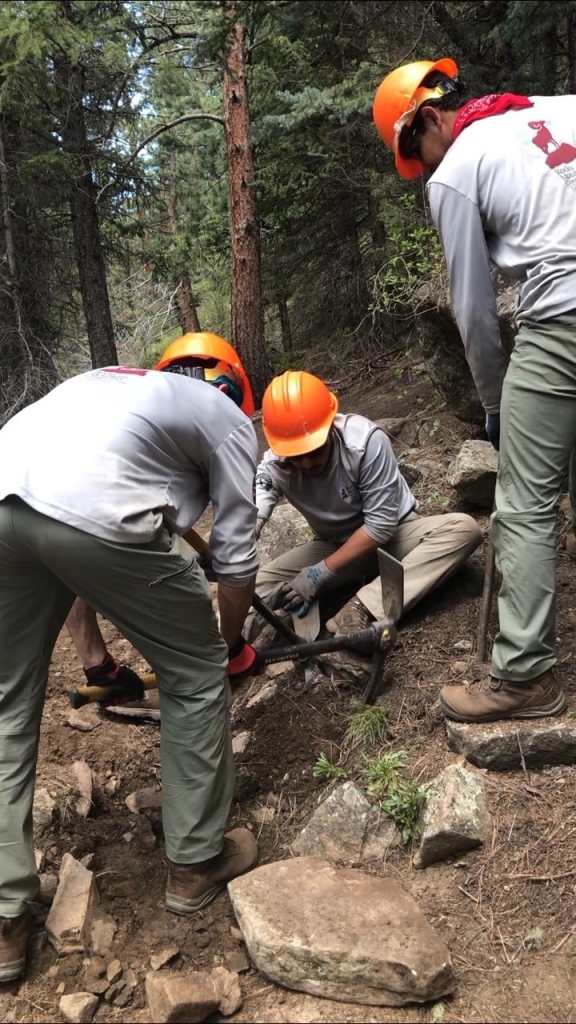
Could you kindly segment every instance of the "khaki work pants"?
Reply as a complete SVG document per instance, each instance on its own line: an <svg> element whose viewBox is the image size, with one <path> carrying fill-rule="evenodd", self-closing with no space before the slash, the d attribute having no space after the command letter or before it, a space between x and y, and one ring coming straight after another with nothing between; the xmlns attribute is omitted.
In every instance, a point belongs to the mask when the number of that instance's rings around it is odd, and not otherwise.
<svg viewBox="0 0 576 1024"><path fill-rule="evenodd" d="M403 614L408 611L431 590L445 580L458 569L483 540L483 533L474 519L466 514L446 514L424 517L412 512L398 525L393 536L382 548L402 563L404 570L404 595ZM326 558L342 545L330 541L317 539L298 547L274 560L257 573L256 589L260 597L273 609L282 605L282 586L293 579L301 569ZM377 557L374 553L338 573L323 589L322 594L336 591L351 582L358 582L357 596L376 619L381 619L383 614L380 579ZM247 639L254 640L266 623L258 616L254 614L247 623Z"/></svg>
<svg viewBox="0 0 576 1024"><path fill-rule="evenodd" d="M49 664L53 647L76 594L80 596L115 625L141 653L157 674L161 708L161 746L164 832L168 859L180 863L197 863L220 853L233 793L234 771L228 716L230 693L226 674L227 650L219 632L206 580L186 542L163 529L152 543L145 546L113 544L42 515L14 497L0 502L0 916L17 917L36 896L38 887L32 840L32 807L39 734Z"/></svg>
<svg viewBox="0 0 576 1024"><path fill-rule="evenodd" d="M520 682L532 679L554 665L556 530L555 504L563 488L576 435L576 312L541 322L530 321L521 325L504 382L501 407L501 439L499 468L496 490L496 509L492 521L496 563L503 576L499 597L499 630L492 653L492 674L499 678Z"/></svg>

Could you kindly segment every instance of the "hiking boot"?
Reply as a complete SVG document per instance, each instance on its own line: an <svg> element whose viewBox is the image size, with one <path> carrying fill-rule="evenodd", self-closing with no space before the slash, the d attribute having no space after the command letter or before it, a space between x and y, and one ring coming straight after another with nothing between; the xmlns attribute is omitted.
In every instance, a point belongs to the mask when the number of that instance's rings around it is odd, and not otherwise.
<svg viewBox="0 0 576 1024"><path fill-rule="evenodd" d="M131 721L138 720L143 721L160 722L161 715L160 710L160 701L158 689L145 691L143 698L140 700L129 701L125 703L116 705L99 705L100 711L112 716L126 719Z"/></svg>
<svg viewBox="0 0 576 1024"><path fill-rule="evenodd" d="M26 950L31 928L31 918L28 912L14 918L0 917L0 983L8 982L17 978L24 972L26 961Z"/></svg>
<svg viewBox="0 0 576 1024"><path fill-rule="evenodd" d="M247 828L238 828L233 830L224 837L224 847L220 854L206 861L195 864L183 865L169 861L169 871L166 894L166 909L179 915L192 915L214 900L218 893L224 889L228 882L254 868L258 860L258 846L252 834Z"/></svg>
<svg viewBox="0 0 576 1024"><path fill-rule="evenodd" d="M565 548L566 552L571 559L576 560L576 535L574 529L567 534L565 542Z"/></svg>
<svg viewBox="0 0 576 1024"><path fill-rule="evenodd" d="M529 681L517 683L489 676L479 681L467 683L461 686L453 685L444 686L440 692L439 701L441 709L447 718L462 722L486 722L505 719L532 718L552 716L560 713L566 708L566 699L557 681L553 671L549 670Z"/></svg>
<svg viewBox="0 0 576 1024"><path fill-rule="evenodd" d="M355 596L347 602L333 618L337 628L335 636L346 635L364 630L369 627L373 619L370 613L360 600Z"/></svg>

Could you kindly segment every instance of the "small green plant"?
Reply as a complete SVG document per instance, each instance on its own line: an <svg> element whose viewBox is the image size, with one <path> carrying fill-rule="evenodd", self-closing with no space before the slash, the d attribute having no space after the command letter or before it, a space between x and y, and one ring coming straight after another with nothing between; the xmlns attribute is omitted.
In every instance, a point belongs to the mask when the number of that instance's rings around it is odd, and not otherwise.
<svg viewBox="0 0 576 1024"><path fill-rule="evenodd" d="M411 779L403 779L391 787L389 796L381 801L382 808L396 824L400 831L403 843L407 843L417 837L420 831L420 816L422 807L426 794L427 787L419 785Z"/></svg>
<svg viewBox="0 0 576 1024"><path fill-rule="evenodd" d="M433 423L429 430L429 436L432 437L437 433L441 425L441 421L436 418Z"/></svg>
<svg viewBox="0 0 576 1024"><path fill-rule="evenodd" d="M345 731L344 744L352 749L360 747L369 747L382 744L387 733L389 722L389 709L384 707L378 707L357 703L344 719Z"/></svg>
<svg viewBox="0 0 576 1024"><path fill-rule="evenodd" d="M405 775L405 771L408 754L406 750L388 752L377 758L363 757L363 764L359 766L359 773L365 784L367 794L377 800L384 811L394 822L400 831L402 842L407 843L418 836L420 828L419 822L422 806L426 795L427 787L421 786Z"/></svg>
<svg viewBox="0 0 576 1024"><path fill-rule="evenodd" d="M363 755L363 764L359 768L360 774L366 785L366 790L369 795L381 801L397 786L399 779L399 773L405 766L408 755L405 750L388 752L377 758L373 758Z"/></svg>
<svg viewBox="0 0 576 1024"><path fill-rule="evenodd" d="M323 778L331 782L346 777L347 773L345 769L333 763L325 753L321 752L313 768L313 776L319 778Z"/></svg>

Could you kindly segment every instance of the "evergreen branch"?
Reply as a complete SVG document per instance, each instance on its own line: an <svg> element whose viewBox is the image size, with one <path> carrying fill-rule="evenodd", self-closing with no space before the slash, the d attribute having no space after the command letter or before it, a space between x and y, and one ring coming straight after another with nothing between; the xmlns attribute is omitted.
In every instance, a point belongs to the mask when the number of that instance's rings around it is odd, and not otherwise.
<svg viewBox="0 0 576 1024"><path fill-rule="evenodd" d="M161 134L183 123L193 120L200 119L211 120L224 126L225 122L223 118L217 115L206 113L196 113L184 115L167 124L162 124L156 127L136 148L129 156L126 162L128 164L132 162L136 157L147 145Z"/></svg>

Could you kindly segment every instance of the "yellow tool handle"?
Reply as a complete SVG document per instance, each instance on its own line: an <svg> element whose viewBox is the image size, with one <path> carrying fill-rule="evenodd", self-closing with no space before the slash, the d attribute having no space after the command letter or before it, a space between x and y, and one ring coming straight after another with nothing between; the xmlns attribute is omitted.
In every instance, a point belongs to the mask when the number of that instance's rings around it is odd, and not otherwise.
<svg viewBox="0 0 576 1024"><path fill-rule="evenodd" d="M97 686L81 685L68 691L70 703L73 708L78 709L89 703L109 701L114 696L115 687L111 686ZM157 688L157 681L155 673L143 673L140 677L145 690Z"/></svg>

